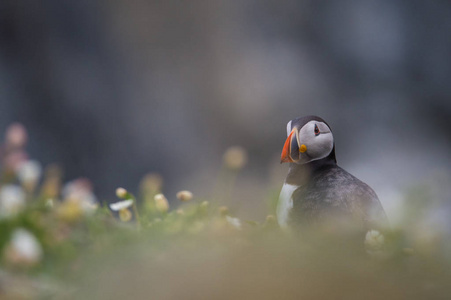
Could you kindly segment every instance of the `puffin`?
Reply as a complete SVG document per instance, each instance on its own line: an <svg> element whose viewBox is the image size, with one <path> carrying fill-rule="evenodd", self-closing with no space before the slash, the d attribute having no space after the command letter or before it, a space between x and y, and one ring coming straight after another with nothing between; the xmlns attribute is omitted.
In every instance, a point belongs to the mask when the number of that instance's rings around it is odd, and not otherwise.
<svg viewBox="0 0 451 300"><path fill-rule="evenodd" d="M369 186L337 165L334 138L330 127L321 117L311 115L294 119L287 123L287 137L281 155L281 163L289 163L289 170L280 193L277 209L277 219L281 228L291 228L299 226L305 227L326 224L339 228L344 224L365 232L371 230L383 230L388 228L388 221L384 210L374 190Z"/></svg>

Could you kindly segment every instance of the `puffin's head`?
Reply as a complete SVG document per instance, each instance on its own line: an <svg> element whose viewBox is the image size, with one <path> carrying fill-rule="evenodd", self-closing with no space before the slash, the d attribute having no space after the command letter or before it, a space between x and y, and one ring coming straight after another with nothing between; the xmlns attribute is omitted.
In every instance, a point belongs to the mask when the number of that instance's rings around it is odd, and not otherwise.
<svg viewBox="0 0 451 300"><path fill-rule="evenodd" d="M289 121L287 125L287 138L282 151L281 159L281 163L290 162L300 164L304 164L325 158L329 158L336 162L335 156L333 135L329 126L322 118L315 116L306 116Z"/></svg>

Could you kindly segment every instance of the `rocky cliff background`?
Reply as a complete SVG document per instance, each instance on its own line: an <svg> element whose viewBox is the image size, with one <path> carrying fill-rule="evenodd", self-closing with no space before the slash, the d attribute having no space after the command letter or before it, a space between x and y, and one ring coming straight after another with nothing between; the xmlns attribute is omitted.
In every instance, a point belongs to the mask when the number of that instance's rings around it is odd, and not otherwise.
<svg viewBox="0 0 451 300"><path fill-rule="evenodd" d="M120 185L136 191L141 176L151 171L161 173L165 179L165 190L169 194L188 186L198 196L209 192L205 187L214 185L223 152L230 145L241 145L248 151L249 163L239 180L236 197L248 210L259 205L260 196L267 192L261 187L282 184L286 167L278 165L278 158L285 139L285 126L290 119L307 114L319 114L331 124L336 139L337 157L340 165L367 182L376 190L390 217L406 200L401 195L404 190L421 182L437 183L440 206L450 208L450 193L447 182L450 177L451 123L451 3L447 1L390 1L386 0L294 1L255 0L237 1L84 1L30 1L2 0L0 4L0 128L18 120L28 128L30 138L29 152L44 163L57 162L64 166L66 179L85 176L91 179L100 198L108 200L113 197L115 188Z"/></svg>

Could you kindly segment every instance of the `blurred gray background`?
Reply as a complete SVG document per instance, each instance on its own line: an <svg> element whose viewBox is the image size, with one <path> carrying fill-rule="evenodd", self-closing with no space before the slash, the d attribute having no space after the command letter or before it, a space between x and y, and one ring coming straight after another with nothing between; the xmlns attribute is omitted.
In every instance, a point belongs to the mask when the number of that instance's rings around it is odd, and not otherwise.
<svg viewBox="0 0 451 300"><path fill-rule="evenodd" d="M383 0L299 1L257 0L233 1L154 1L132 0L125 1L61 0L36 1L2 0L0 6L0 131L13 121L22 122L29 130L29 153L44 164L59 162L64 166L67 181L82 175L93 180L96 192L101 199L114 200L114 189L120 185L136 192L140 178L149 171L159 172L165 177L165 190L171 198L177 190L187 188L199 195L207 194L217 175L223 151L230 145L241 145L249 151L249 164L240 176L235 196L244 207L255 207L270 187L278 188L282 184L287 166L277 164L286 135L286 124L290 119L307 114L316 114L326 119L333 129L339 164L371 185L379 195L390 216L400 209L403 190L420 182L439 182L440 204L450 208L449 180L451 140L451 1Z"/></svg>

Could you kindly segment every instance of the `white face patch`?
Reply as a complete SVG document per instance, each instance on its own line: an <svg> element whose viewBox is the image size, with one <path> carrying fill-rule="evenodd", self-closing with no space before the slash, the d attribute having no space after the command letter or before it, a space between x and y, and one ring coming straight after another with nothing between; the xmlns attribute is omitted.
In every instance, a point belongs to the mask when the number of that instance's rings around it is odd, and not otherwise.
<svg viewBox="0 0 451 300"><path fill-rule="evenodd" d="M292 130L291 126L292 122L291 119L287 124L287 137L288 137Z"/></svg>
<svg viewBox="0 0 451 300"><path fill-rule="evenodd" d="M299 133L299 146L304 145L306 146L306 152L300 154L300 159L298 163L302 163L301 164L320 159L327 157L331 152L333 148L333 137L330 129L324 122L314 121L310 121L302 127Z"/></svg>

